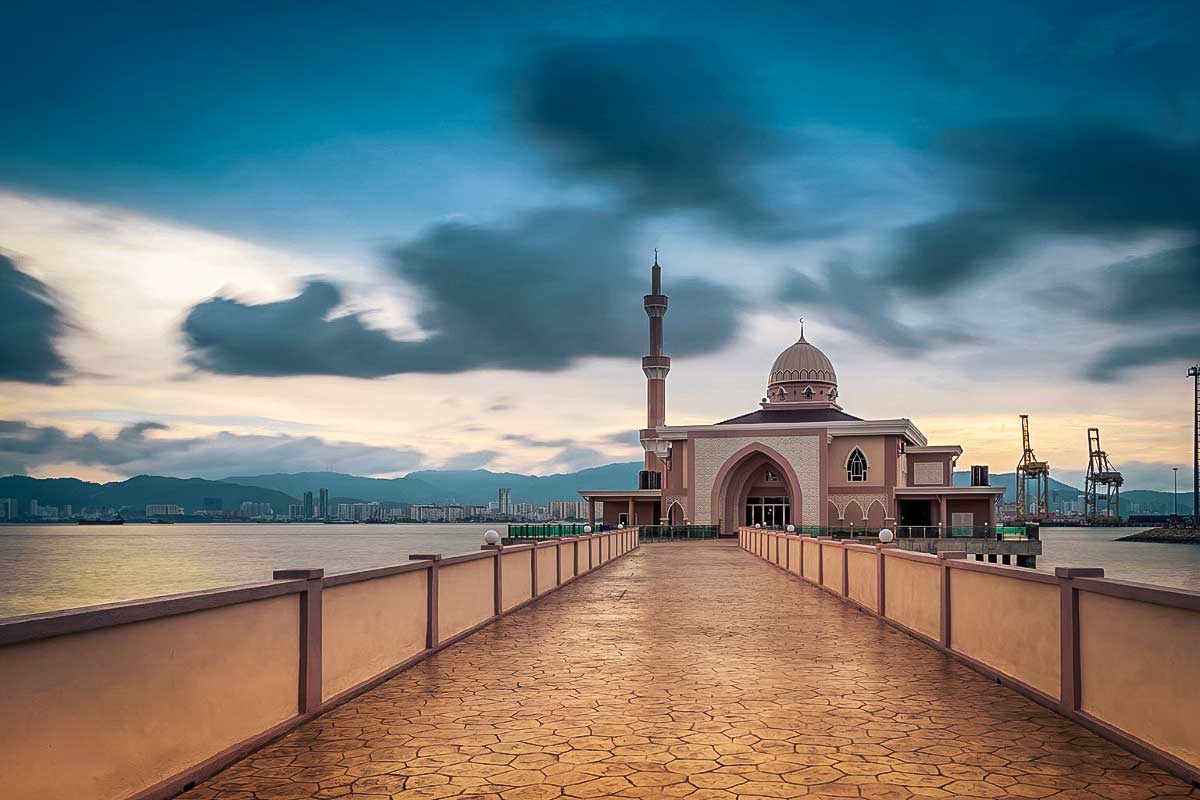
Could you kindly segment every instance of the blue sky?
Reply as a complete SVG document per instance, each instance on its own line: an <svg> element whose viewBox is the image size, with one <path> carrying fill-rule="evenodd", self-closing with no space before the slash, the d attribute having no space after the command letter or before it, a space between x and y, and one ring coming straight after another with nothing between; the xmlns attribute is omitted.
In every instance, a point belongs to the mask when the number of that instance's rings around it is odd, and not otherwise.
<svg viewBox="0 0 1200 800"><path fill-rule="evenodd" d="M0 390L15 432L0 435L0 468L45 474L216 469L169 455L221 435L221 453L274 436L306 468L337 446L370 448L354 468L382 475L450 463L546 472L635 456L641 388L635 361L645 337L638 300L651 247L660 247L673 300L666 341L678 364L670 386L673 421L714 421L754 405L772 357L792 340L801 313L840 369L848 410L867 416L907 416L1002 471L1015 462L1016 414L1027 410L1045 420L1044 448L1066 471L1081 471L1085 426L1102 423L1111 453L1159 487L1188 451L1181 367L1200 350L1193 310L1200 295L1200 86L1199 9L1187 2L1014 4L888 3L607 4L461 3L447 9L399 4L181 4L159 7L24 4L14 12L0 82L9 107L0 130L0 291L28 315L0 367ZM90 434L116 443L120 420L171 421L130 433L146 441L136 460L71 444ZM544 408L530 399L546 392L573 400Z"/></svg>

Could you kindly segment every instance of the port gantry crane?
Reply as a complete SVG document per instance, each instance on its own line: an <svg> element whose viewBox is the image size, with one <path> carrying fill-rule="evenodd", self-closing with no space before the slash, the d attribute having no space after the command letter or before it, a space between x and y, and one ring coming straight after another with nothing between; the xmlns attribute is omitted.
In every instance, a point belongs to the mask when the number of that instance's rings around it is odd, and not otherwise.
<svg viewBox="0 0 1200 800"><path fill-rule="evenodd" d="M1089 518L1102 517L1120 517L1120 488L1123 484L1123 475L1112 466L1105 451L1101 448L1099 428L1088 428L1089 462L1086 476L1085 491L1085 516ZM1100 513L1099 506L1102 499L1104 503L1104 512Z"/></svg>
<svg viewBox="0 0 1200 800"><path fill-rule="evenodd" d="M1027 483L1031 480L1035 481L1035 506L1033 510L1033 517L1040 517L1048 513L1048 487L1050 467L1048 462L1038 460L1031 447L1029 429L1029 414L1021 414L1023 452L1021 459L1016 468L1016 503L1019 516L1024 517L1029 514L1027 491Z"/></svg>

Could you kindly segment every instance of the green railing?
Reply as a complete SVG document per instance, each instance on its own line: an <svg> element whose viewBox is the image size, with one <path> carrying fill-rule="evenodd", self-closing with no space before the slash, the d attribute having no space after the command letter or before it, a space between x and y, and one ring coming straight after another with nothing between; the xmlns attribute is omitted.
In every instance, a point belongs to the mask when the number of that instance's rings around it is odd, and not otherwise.
<svg viewBox="0 0 1200 800"><path fill-rule="evenodd" d="M977 526L944 528L940 526L907 526L901 525L892 529L897 538L935 539L942 538L1003 540L1038 540L1038 526ZM864 539L877 540L879 528L866 526L797 526L791 533L816 537L829 537L837 539ZM782 531L786 529L780 526L763 526L765 530Z"/></svg>
<svg viewBox="0 0 1200 800"><path fill-rule="evenodd" d="M720 531L718 526L704 525L683 525L679 526L643 525L638 528L640 542L678 541L700 539L715 539L719 537Z"/></svg>
<svg viewBox="0 0 1200 800"><path fill-rule="evenodd" d="M524 538L539 539L580 536L585 534L585 524L544 524L540 525L530 524L509 524L508 529L508 538L520 539Z"/></svg>

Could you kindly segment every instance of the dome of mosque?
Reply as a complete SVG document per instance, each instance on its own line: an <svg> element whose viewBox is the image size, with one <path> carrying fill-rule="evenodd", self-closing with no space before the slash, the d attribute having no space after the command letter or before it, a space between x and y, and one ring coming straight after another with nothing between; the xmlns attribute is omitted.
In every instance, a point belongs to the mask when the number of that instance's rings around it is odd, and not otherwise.
<svg viewBox="0 0 1200 800"><path fill-rule="evenodd" d="M832 363L822 351L806 341L802 332L799 340L780 353L772 366L767 387L773 387L779 384L802 382L817 382L837 385L837 379Z"/></svg>

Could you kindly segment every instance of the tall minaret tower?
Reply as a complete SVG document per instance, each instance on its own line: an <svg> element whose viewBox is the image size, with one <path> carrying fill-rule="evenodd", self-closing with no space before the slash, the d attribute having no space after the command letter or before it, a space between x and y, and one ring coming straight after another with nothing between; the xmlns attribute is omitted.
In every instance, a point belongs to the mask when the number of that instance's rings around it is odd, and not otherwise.
<svg viewBox="0 0 1200 800"><path fill-rule="evenodd" d="M671 359L663 353L663 321L668 305L668 297L661 291L661 268L657 262L657 248L652 269L652 282L651 293L644 296L644 308L649 320L649 354L642 358L642 367L647 380L647 428L651 431L665 423L666 386L665 381L670 368ZM646 470L657 470L657 459L654 453L647 451L645 460Z"/></svg>

